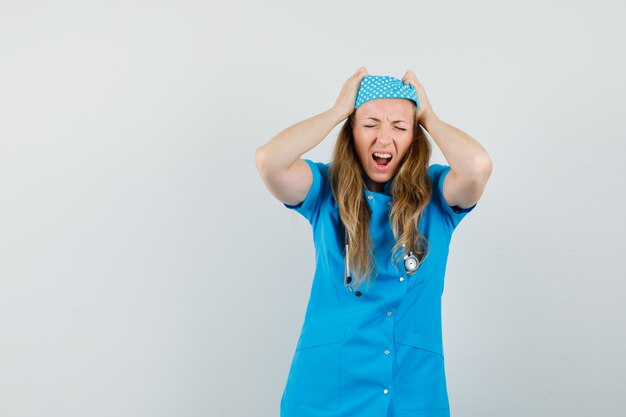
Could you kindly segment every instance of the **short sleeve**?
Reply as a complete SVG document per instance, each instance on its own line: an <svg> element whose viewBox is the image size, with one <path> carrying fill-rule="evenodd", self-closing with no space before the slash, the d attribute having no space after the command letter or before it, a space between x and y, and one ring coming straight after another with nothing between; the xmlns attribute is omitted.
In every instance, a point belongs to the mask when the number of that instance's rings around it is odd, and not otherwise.
<svg viewBox="0 0 626 417"><path fill-rule="evenodd" d="M309 166L312 172L312 184L304 200L300 203L296 205L282 204L287 208L291 209L299 213L304 217L312 224L318 218L326 183L326 176L328 165L321 162L315 162L308 159L303 159Z"/></svg>
<svg viewBox="0 0 626 417"><path fill-rule="evenodd" d="M445 199L443 193L443 184L446 176L452 168L448 165L434 164L429 167L432 171L432 197L435 203L441 210L446 221L451 227L453 229L455 229L464 217L476 207L477 203L468 208L461 208L457 206L450 206Z"/></svg>

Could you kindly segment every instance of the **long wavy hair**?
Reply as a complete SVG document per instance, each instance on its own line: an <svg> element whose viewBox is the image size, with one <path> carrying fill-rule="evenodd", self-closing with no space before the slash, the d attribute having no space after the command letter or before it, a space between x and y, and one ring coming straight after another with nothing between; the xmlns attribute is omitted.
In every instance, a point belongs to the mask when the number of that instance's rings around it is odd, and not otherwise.
<svg viewBox="0 0 626 417"><path fill-rule="evenodd" d="M359 161L354 142L353 127L355 116L354 111L345 121L338 134L332 157L332 162L329 167L329 177L333 195L337 203L341 219L348 233L350 243L349 247L350 271L353 281L353 286L357 288L365 281L370 285L376 264L369 230L371 211L364 197L364 190L366 186L367 174ZM391 226L396 243L391 252L391 258L394 265L411 249L421 262L428 253L428 240L420 233L419 224L423 211L430 201L431 191L431 182L428 175L428 170L431 153L431 146L416 117L416 107L414 107L413 139L401 161L392 182L390 192L394 202L389 215Z"/></svg>

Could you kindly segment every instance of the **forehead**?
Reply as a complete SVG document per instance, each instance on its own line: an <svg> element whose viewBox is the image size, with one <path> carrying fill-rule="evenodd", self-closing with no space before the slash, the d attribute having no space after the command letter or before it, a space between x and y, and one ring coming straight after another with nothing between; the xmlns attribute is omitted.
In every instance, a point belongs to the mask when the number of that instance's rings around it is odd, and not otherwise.
<svg viewBox="0 0 626 417"><path fill-rule="evenodd" d="M355 115L357 120L363 119L371 117L381 120L389 119L392 120L402 119L407 121L407 122L411 120L414 113L414 103L409 100L400 98L382 98L368 101L364 103L356 110Z"/></svg>

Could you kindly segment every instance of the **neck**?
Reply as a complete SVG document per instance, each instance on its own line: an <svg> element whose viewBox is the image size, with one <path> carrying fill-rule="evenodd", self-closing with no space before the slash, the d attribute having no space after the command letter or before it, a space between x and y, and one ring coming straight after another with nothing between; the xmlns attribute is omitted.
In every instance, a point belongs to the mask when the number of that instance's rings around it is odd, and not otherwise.
<svg viewBox="0 0 626 417"><path fill-rule="evenodd" d="M366 188L370 191L381 193L384 192L384 183L379 183L372 180L368 178L366 182Z"/></svg>

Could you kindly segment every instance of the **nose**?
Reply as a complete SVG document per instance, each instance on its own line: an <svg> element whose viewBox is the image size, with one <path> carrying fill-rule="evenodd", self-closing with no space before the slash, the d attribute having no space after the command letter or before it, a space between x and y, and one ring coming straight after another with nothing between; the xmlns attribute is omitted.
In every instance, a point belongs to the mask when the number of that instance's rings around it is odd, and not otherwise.
<svg viewBox="0 0 626 417"><path fill-rule="evenodd" d="M392 141L393 133L392 126L383 125L379 131L377 137L377 142L381 144L382 145L386 145L391 143Z"/></svg>

